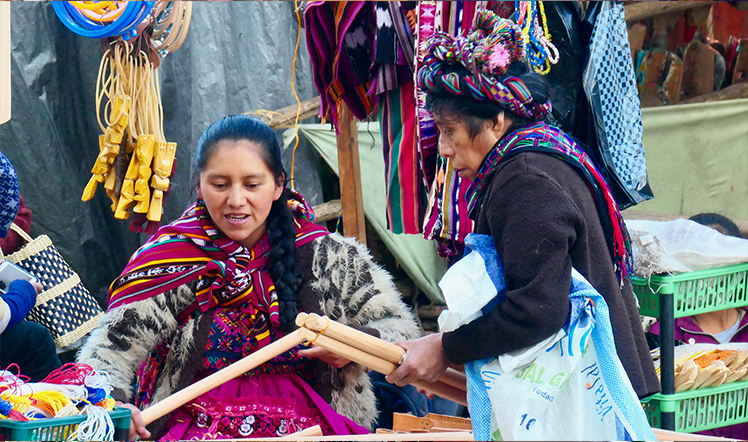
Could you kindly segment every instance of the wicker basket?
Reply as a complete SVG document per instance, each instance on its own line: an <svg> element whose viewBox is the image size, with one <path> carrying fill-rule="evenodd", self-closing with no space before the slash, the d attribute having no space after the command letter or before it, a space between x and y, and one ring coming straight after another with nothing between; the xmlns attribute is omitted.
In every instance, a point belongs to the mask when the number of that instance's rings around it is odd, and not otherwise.
<svg viewBox="0 0 748 442"><path fill-rule="evenodd" d="M28 242L22 249L4 258L21 267L38 278L40 283L44 287L44 291L38 295L36 303L27 318L46 327L54 339L56 346L61 349L73 343L95 328L104 313L95 299L83 285L79 277L59 253L48 236L42 235L34 239L14 223L11 228Z"/></svg>

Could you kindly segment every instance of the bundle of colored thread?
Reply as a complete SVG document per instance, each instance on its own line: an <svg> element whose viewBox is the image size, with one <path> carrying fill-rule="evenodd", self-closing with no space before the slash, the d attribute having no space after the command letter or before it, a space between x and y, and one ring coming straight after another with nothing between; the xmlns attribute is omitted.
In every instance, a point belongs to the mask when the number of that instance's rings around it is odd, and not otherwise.
<svg viewBox="0 0 748 442"><path fill-rule="evenodd" d="M114 425L108 413L114 408L114 400L110 395L112 389L106 372L98 372L86 364L69 363L51 373L47 378L37 383L25 382L24 377L12 373L8 370L0 371L0 419L10 419L20 421L29 421L41 419L86 415L86 420L80 424L68 440L112 440L114 433Z"/></svg>

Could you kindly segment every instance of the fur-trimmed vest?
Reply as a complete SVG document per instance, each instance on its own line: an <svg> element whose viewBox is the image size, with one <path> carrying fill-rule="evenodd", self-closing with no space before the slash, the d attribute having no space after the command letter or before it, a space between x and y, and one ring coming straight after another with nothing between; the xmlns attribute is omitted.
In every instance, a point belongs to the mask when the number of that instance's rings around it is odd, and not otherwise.
<svg viewBox="0 0 748 442"><path fill-rule="evenodd" d="M164 340L170 342L170 349L161 367L150 405L157 403L177 391L191 384L202 359L214 311L209 311L180 325L176 316L197 299L190 285L183 286L151 298L109 310L79 352L77 360L109 374L114 388L113 397L123 402L132 402L134 396L133 385L137 369L153 349ZM296 249L297 269L304 280L296 298L302 311L324 315L344 324L358 328L392 342L417 338L421 333L410 309L403 303L390 275L374 263L366 248L353 240L331 233ZM318 360L318 381L313 387L339 413L370 429L377 417L376 403L370 382L364 367L352 363L338 370ZM163 433L168 415L150 425L149 429L156 438Z"/></svg>

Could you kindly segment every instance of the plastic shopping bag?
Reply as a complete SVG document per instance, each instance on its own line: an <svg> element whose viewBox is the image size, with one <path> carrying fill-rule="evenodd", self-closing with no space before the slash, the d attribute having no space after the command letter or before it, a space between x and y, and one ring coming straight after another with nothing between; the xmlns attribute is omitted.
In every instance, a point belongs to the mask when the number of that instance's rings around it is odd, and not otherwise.
<svg viewBox="0 0 748 442"><path fill-rule="evenodd" d="M656 440L637 397L617 356L614 344L607 306L602 297L579 273L573 270L570 291L570 316L563 328L535 346L515 352L470 362L466 366L468 385L468 402L476 440ZM471 259L470 273L483 266L490 279L499 284L493 288L498 295L482 309L483 313L505 297L503 271L490 236L471 234L466 239L468 251L465 257ZM465 269L454 265L445 276L447 280L459 281ZM462 293L444 293L451 310L450 298L475 295L462 290ZM459 287L453 284L442 286L442 290ZM502 271L497 278L495 265ZM456 303L458 309L465 303ZM445 315L457 315L456 311Z"/></svg>

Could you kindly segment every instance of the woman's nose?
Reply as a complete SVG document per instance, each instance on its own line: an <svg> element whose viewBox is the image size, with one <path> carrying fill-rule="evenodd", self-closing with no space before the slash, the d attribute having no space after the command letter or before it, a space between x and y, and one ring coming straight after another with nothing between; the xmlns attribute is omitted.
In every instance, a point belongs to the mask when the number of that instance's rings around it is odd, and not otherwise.
<svg viewBox="0 0 748 442"><path fill-rule="evenodd" d="M232 186L229 192L227 204L231 206L237 207L243 205L245 200L243 194L241 186Z"/></svg>
<svg viewBox="0 0 748 442"><path fill-rule="evenodd" d="M454 152L451 145L440 140L439 143L439 153L441 157L446 158L450 158L452 157Z"/></svg>

